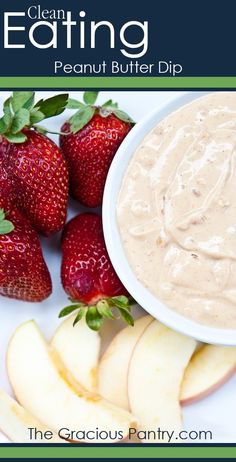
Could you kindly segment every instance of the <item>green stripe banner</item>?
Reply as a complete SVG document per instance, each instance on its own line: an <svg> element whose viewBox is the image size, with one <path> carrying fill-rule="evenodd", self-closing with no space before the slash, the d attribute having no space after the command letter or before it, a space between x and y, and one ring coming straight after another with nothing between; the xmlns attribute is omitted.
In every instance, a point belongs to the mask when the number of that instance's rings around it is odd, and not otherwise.
<svg viewBox="0 0 236 462"><path fill-rule="evenodd" d="M69 447L67 445L62 447L44 446L32 446L18 447L0 446L0 459L15 458L63 458L68 459L79 458L83 459L90 458L100 459L123 458L138 458L142 459L151 458L160 459L170 458L179 459L202 458L204 459L209 458L217 459L236 458L236 446L181 446L144 446L140 445L135 447L129 445L120 447L118 446L99 446L92 447L90 446L72 445Z"/></svg>
<svg viewBox="0 0 236 462"><path fill-rule="evenodd" d="M65 88L77 89L90 88L137 89L135 88L144 89L181 89L196 88L200 89L215 88L225 89L230 88L236 88L236 77L113 77L43 77L18 77L0 77L0 89L30 88L34 89L35 88L56 89Z"/></svg>

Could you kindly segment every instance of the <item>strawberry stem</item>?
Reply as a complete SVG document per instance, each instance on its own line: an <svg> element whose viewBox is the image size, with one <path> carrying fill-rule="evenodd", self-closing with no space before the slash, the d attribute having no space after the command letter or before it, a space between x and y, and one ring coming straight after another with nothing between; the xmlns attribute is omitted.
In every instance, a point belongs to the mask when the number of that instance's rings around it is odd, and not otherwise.
<svg viewBox="0 0 236 462"><path fill-rule="evenodd" d="M120 315L128 325L133 326L134 324L134 320L131 313L132 304L134 300L125 296L114 296L116 297L105 298L98 301L96 305L91 305L89 306L83 303L77 302L72 302L72 304L63 308L59 314L59 318L65 317L78 309L78 313L74 320L73 324L74 326L84 317L89 328L93 330L98 331L101 327L105 318L112 320L116 319L116 318L113 312L114 309L118 310Z"/></svg>
<svg viewBox="0 0 236 462"><path fill-rule="evenodd" d="M32 128L34 128L41 133L46 134L48 133L57 135L62 136L60 135L64 136L68 136L70 134L67 132L62 132L58 131L60 132L50 130L45 127L44 127L40 125L33 125Z"/></svg>

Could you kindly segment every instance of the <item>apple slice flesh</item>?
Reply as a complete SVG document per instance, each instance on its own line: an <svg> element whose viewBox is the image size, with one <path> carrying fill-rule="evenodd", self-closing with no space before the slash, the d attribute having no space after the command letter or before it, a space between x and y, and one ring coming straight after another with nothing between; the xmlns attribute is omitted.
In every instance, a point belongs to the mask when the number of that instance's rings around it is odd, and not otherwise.
<svg viewBox="0 0 236 462"><path fill-rule="evenodd" d="M18 400L27 410L38 418L44 425L58 433L60 429L65 428L72 430L79 430L85 432L81 440L91 442L86 436L86 432L90 431L94 432L95 439L92 441L96 442L96 428L109 434L105 442L113 441L114 436L119 429L125 439L130 426L135 426L135 420L131 414L106 401L98 395L87 392L83 389L75 386L62 365L56 353L45 341L40 331L33 320L20 326L15 332L8 347L7 364L9 379ZM109 432L113 433L111 439ZM61 432L59 436L63 436Z"/></svg>
<svg viewBox="0 0 236 462"><path fill-rule="evenodd" d="M98 380L99 392L103 397L124 409L129 410L128 387L127 378L130 359L134 348L138 340L148 325L152 322L153 318L149 315L141 318L135 321L134 327L129 326L121 330L114 338L105 352L100 362L98 372Z"/></svg>
<svg viewBox="0 0 236 462"><path fill-rule="evenodd" d="M50 439L45 437L46 431L49 437L49 428L44 426L34 417L21 406L12 398L6 393L2 390L0 390L0 429L4 435L8 437L12 442L17 443L54 443L63 442L61 438L55 434ZM42 432L42 439L38 437L35 441L33 434L31 436L29 428L36 428L37 430Z"/></svg>
<svg viewBox="0 0 236 462"><path fill-rule="evenodd" d="M218 389L222 385L236 372L236 347L209 345L204 345L193 355L187 368L186 369L182 383L180 396L181 404L185 405L193 403L207 396Z"/></svg>
<svg viewBox="0 0 236 462"><path fill-rule="evenodd" d="M128 389L131 411L137 418L139 422L139 430L150 433L149 437L143 439L143 442L155 442L155 438L152 431L159 428L166 432L181 431L182 427L182 416L179 401L180 388L185 369L196 347L196 341L190 337L186 337L172 330L156 321L153 321L146 329L136 345L130 362L128 378ZM167 433L163 433L158 442L169 442Z"/></svg>
<svg viewBox="0 0 236 462"><path fill-rule="evenodd" d="M0 444L11 443L10 439L1 432L0 433Z"/></svg>
<svg viewBox="0 0 236 462"><path fill-rule="evenodd" d="M97 371L100 348L100 337L98 333L88 328L85 319L80 320L74 327L73 324L76 315L73 315L61 323L59 327L56 331L51 342L52 347L56 350L66 369L70 372L74 379L76 381L82 385L87 390L93 392L97 391Z"/></svg>

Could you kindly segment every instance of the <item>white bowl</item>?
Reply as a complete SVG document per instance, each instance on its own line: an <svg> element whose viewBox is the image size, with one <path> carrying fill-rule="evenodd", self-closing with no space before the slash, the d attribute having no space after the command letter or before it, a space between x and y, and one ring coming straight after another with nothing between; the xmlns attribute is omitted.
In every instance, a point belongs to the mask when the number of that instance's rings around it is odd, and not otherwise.
<svg viewBox="0 0 236 462"><path fill-rule="evenodd" d="M103 221L105 240L109 255L113 265L120 279L134 299L149 313L155 318L171 328L177 331L201 341L215 344L232 345L236 345L236 330L232 329L222 329L204 325L191 320L179 314L165 305L153 295L137 280L136 276L130 266L124 251L118 227L116 216L116 208L118 196L123 178L131 158L139 144L158 122L166 116L183 105L202 95L206 94L206 92L188 92L167 103L160 106L154 111L139 122L131 131L121 145L111 165L107 179L104 193L103 204Z"/></svg>

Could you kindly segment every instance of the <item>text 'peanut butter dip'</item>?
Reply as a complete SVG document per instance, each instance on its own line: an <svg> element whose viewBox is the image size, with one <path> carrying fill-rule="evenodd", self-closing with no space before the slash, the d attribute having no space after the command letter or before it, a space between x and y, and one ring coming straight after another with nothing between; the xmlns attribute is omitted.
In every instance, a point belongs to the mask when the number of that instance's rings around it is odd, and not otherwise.
<svg viewBox="0 0 236 462"><path fill-rule="evenodd" d="M201 97L166 117L145 138L134 154L125 175L119 196L117 207L117 218L123 244L129 262L139 281L164 303L185 316L204 324L225 328L236 328L236 92L219 92Z"/></svg>

